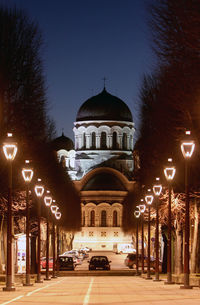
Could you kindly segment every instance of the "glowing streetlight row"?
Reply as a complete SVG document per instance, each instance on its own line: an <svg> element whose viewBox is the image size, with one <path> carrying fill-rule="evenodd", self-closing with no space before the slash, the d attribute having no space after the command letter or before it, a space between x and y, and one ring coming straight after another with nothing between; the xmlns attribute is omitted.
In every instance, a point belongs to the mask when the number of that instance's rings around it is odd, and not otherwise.
<svg viewBox="0 0 200 305"><path fill-rule="evenodd" d="M15 291L13 280L12 257L12 230L13 232L12 225L12 162L15 158L17 153L18 147L17 149L17 144L13 139L12 133L8 133L6 141L4 141L3 146L3 150L5 157L9 163L9 174L8 193L8 197L7 220L7 249L6 272L6 286L2 288L5 291ZM25 160L26 166L22 170L22 175L24 180L26 184L26 281L25 286L31 286L30 279L30 264L29 251L30 253L29 244L29 189L29 185L33 177L33 169L30 167L29 160ZM35 192L39 199L42 197L44 192L44 187L39 184L35 186ZM58 206L53 211L57 220L61 219L61 213L58 209ZM46 202L50 203L48 200Z"/></svg>
<svg viewBox="0 0 200 305"><path fill-rule="evenodd" d="M188 139L181 141L181 151L185 160L185 192L186 196L185 205L186 209L185 216L185 245L184 268L184 285L180 287L187 289L192 288L189 283L189 272L190 274L189 265L189 232L190 234L189 198L188 170L189 162L188 162L192 156L195 148L195 142L190 138L191 134L191 131L186 131L185 134ZM168 252L167 265L167 279L166 284L172 284L171 263L171 188L172 188L171 184L176 172L176 167L172 164L172 160L170 157L168 160L168 165L164 169L164 174L168 182L169 193L168 208L168 247L167 254ZM155 280L159 280L159 251L158 247L159 243L159 229L158 206L158 200L156 203L156 276ZM148 265L147 278L150 278L149 262L150 250L150 207L153 201L153 195L147 194L145 197L145 201L149 208L148 211ZM156 198L158 198L162 191L162 186L159 182L159 178L156 178L157 182L153 187L153 191ZM138 218L145 210L145 204L140 204L137 208L134 213L135 217Z"/></svg>

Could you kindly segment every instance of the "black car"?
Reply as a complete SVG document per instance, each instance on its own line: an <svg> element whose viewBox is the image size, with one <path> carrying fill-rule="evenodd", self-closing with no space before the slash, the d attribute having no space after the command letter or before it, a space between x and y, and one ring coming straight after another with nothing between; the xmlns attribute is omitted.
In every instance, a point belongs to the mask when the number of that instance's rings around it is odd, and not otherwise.
<svg viewBox="0 0 200 305"><path fill-rule="evenodd" d="M108 260L107 256L92 256L89 262L89 270L103 269L104 270L110 270L110 265L111 261Z"/></svg>
<svg viewBox="0 0 200 305"><path fill-rule="evenodd" d="M59 257L59 270L74 270L75 266L73 258L74 257L62 255L60 256Z"/></svg>

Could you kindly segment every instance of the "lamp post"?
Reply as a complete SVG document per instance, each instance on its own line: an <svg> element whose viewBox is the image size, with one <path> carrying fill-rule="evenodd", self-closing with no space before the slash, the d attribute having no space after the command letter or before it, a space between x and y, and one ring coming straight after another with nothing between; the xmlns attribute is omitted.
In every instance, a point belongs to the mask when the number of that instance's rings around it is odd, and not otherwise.
<svg viewBox="0 0 200 305"><path fill-rule="evenodd" d="M12 247L13 230L12 223L12 162L15 158L17 151L17 143L13 141L12 134L13 133L9 133L8 132L6 141L3 144L3 151L8 162L9 172L8 193L7 217L7 251L6 272L6 287L3 287L3 291L15 291L14 283L12 283L13 275L13 271L12 264L13 266Z"/></svg>
<svg viewBox="0 0 200 305"><path fill-rule="evenodd" d="M140 204L139 207L139 209L141 213L141 234L142 250L141 248L142 252L141 250L142 266L142 273L144 273L144 222L143 224L144 220L144 216L143 215L146 209L146 205L144 204ZM141 203L142 202L145 200L141 199Z"/></svg>
<svg viewBox="0 0 200 305"><path fill-rule="evenodd" d="M181 145L181 149L183 156L185 160L185 242L184 263L184 285L179 288L186 289L191 289L190 282L189 274L190 274L189 262L190 258L189 248L190 228L190 218L189 211L190 207L189 202L189 185L188 181L189 171L189 162L191 158L194 151L195 145L194 141L191 139L191 135L190 131L186 131L186 139L182 141Z"/></svg>
<svg viewBox="0 0 200 305"><path fill-rule="evenodd" d="M155 238L156 254L156 260L155 273L155 277L154 281L160 281L159 276L159 197L161 193L162 189L162 185L160 184L159 183L160 178L156 178L156 183L153 187L153 191L156 199L156 234Z"/></svg>
<svg viewBox="0 0 200 305"><path fill-rule="evenodd" d="M43 195L44 191L44 188L42 184L41 183L41 179L38 179L38 183L35 187L35 192L38 199L38 239L37 256L38 263L37 266L37 278L35 282L38 283L42 283L43 281L41 279L41 260L40 256L41 252L41 231L40 227L41 221L41 210L40 199Z"/></svg>
<svg viewBox="0 0 200 305"><path fill-rule="evenodd" d="M46 205L48 209L47 210L47 218L46 222L47 220L46 227L46 278L45 276L44 280L51 280L51 278L49 276L49 208L51 205L52 201L52 197L49 194L44 197L45 206ZM49 193L49 191L46 192Z"/></svg>
<svg viewBox="0 0 200 305"><path fill-rule="evenodd" d="M55 233L55 221L53 218L52 231L52 237L53 253L53 265L52 278L57 278L56 274L55 270L56 272L56 263L55 248L55 242L56 238Z"/></svg>
<svg viewBox="0 0 200 305"><path fill-rule="evenodd" d="M136 219L136 275L139 275L138 268L139 270L138 266L139 268L138 263L138 220L140 216L141 212L140 214L140 210L135 210L134 213L134 215Z"/></svg>
<svg viewBox="0 0 200 305"><path fill-rule="evenodd" d="M30 221L29 202L29 186L33 176L33 169L28 166L29 162L29 160L27 160L24 162L28 165L22 169L22 175L24 180L26 184L26 282L22 285L26 286L30 286L34 285L30 283L30 242L29 237L30 231L30 227L29 223Z"/></svg>
<svg viewBox="0 0 200 305"><path fill-rule="evenodd" d="M148 190L149 194L145 196L145 200L148 206L148 252L147 269L147 275L146 279L151 279L150 272L150 244L151 240L150 223L150 208L153 201L154 196L150 193L151 191L150 189Z"/></svg>
<svg viewBox="0 0 200 305"><path fill-rule="evenodd" d="M176 170L172 163L172 159L170 157L168 160L168 164L164 169L164 173L166 178L168 182L168 191L169 195L168 204L168 234L167 253L167 281L165 281L165 284L174 284L174 282L172 282L171 257L171 197L172 181L175 175Z"/></svg>
<svg viewBox="0 0 200 305"><path fill-rule="evenodd" d="M56 266L57 272L57 276L59 276L59 226L57 222L57 262ZM60 220L62 215L60 211L56 211L55 214L54 212L56 220Z"/></svg>

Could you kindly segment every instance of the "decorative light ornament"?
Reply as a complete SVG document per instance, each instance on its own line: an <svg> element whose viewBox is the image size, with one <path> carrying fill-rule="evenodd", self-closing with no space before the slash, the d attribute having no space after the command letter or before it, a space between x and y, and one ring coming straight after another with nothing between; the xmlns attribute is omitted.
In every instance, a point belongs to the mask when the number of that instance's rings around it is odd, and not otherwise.
<svg viewBox="0 0 200 305"><path fill-rule="evenodd" d="M60 219L62 214L61 215L61 211L60 213L59 211L55 213L55 217L58 221Z"/></svg>
<svg viewBox="0 0 200 305"><path fill-rule="evenodd" d="M172 165L173 166L168 166L164 168L164 172L166 179L170 181L173 180L173 179L175 175L176 170L174 166ZM169 163L173 161L172 160L170 157L168 160Z"/></svg>
<svg viewBox="0 0 200 305"><path fill-rule="evenodd" d="M141 213L144 213L146 209L146 205L145 204L141 204L140 206L139 204L139 209Z"/></svg>
<svg viewBox="0 0 200 305"><path fill-rule="evenodd" d="M42 197L44 192L44 187L42 185L38 184L35 186L35 192L37 196L38 197ZM38 182L41 182L41 179L38 179Z"/></svg>
<svg viewBox="0 0 200 305"><path fill-rule="evenodd" d="M188 139L183 141L182 140L181 146L181 150L183 155L185 159L187 159L191 158L192 155L194 151L195 146L195 142L192 140ZM185 133L188 137L189 135L190 137L191 133L190 131L186 131Z"/></svg>
<svg viewBox="0 0 200 305"><path fill-rule="evenodd" d="M50 206L52 202L52 197L50 196L46 196L45 195L44 200L46 206Z"/></svg>
<svg viewBox="0 0 200 305"><path fill-rule="evenodd" d="M33 177L33 170L30 168L27 167L22 169L22 174L24 181L30 183ZM25 163L28 164L29 164L29 160L26 160Z"/></svg>
<svg viewBox="0 0 200 305"><path fill-rule="evenodd" d="M13 161L14 160L17 153L17 143L13 141L12 137L12 133L8 133L7 135L7 139L3 144L3 151L7 160Z"/></svg>
<svg viewBox="0 0 200 305"><path fill-rule="evenodd" d="M153 191L155 196L160 196L160 195L162 191L162 185L160 184L155 184L153 187ZM161 178L156 178L157 181L161 180L159 179Z"/></svg>
<svg viewBox="0 0 200 305"><path fill-rule="evenodd" d="M148 205L151 205L153 201L154 198L153 195L150 194L145 196L145 200ZM151 192L150 188L149 190L148 188L148 192Z"/></svg>
<svg viewBox="0 0 200 305"><path fill-rule="evenodd" d="M51 212L54 214L56 214L59 208L57 208L59 207L55 205L51 205Z"/></svg>
<svg viewBox="0 0 200 305"><path fill-rule="evenodd" d="M141 213L140 210L135 210L134 212L134 216L137 218L139 218Z"/></svg>

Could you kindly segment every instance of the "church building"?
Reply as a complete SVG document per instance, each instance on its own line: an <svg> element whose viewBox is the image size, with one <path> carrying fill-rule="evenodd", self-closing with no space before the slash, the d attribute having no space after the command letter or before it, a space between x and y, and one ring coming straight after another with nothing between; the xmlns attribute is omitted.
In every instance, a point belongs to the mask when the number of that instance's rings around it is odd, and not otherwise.
<svg viewBox="0 0 200 305"><path fill-rule="evenodd" d="M134 166L133 155L134 124L131 112L127 105L119 98L112 95L104 88L102 92L97 95L90 98L83 103L77 113L76 119L73 130L74 134L74 142L63 134L52 142L57 152L58 160L62 163L80 194L81 198L82 226L81 231L74 234L73 248L79 249L86 246L95 250L113 250L120 246L132 244L132 236L128 234L124 234L121 228L122 222L123 200L128 193L134 188L133 173Z"/></svg>

